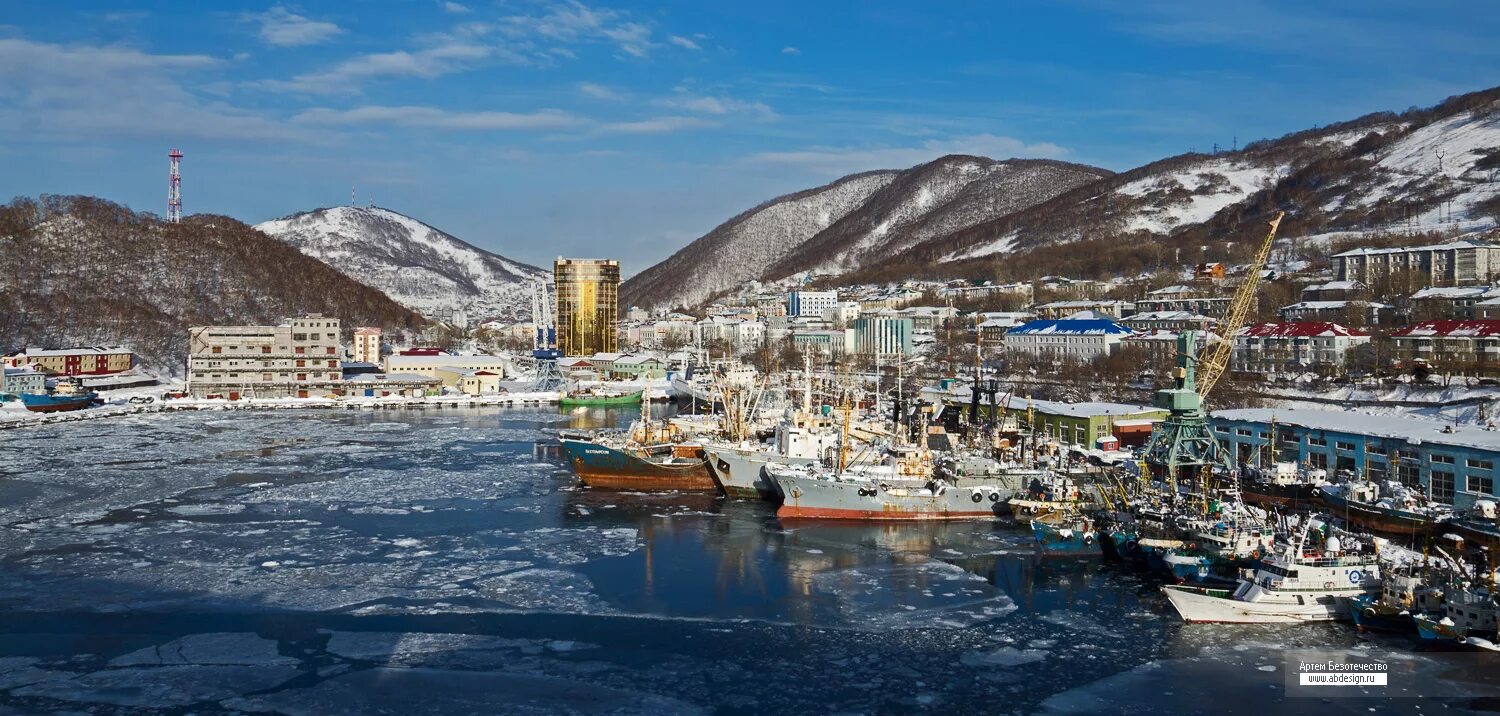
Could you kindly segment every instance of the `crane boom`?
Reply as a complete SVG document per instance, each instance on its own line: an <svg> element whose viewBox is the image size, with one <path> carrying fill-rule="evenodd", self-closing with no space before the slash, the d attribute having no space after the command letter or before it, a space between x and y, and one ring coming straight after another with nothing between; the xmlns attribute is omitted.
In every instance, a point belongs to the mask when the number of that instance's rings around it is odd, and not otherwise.
<svg viewBox="0 0 1500 716"><path fill-rule="evenodd" d="M1250 267L1244 282L1240 285L1227 309L1224 318L1213 335L1217 340L1206 345L1197 367L1197 387L1200 395L1206 396L1228 369L1233 351L1235 334L1243 328L1253 303L1273 246L1279 225L1285 215L1285 211L1279 211L1269 222L1269 230Z"/></svg>

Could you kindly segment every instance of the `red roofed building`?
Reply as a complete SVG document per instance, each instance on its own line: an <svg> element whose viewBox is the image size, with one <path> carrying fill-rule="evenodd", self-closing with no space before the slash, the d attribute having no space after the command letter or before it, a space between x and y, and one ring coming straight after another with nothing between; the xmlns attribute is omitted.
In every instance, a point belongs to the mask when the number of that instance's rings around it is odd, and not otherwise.
<svg viewBox="0 0 1500 716"><path fill-rule="evenodd" d="M1500 320L1473 319L1469 320L1431 320L1418 322L1392 333L1398 360L1424 359L1442 371L1492 374L1500 373Z"/></svg>
<svg viewBox="0 0 1500 716"><path fill-rule="evenodd" d="M1355 346L1368 344L1372 338L1367 334L1332 322L1284 322L1255 324L1236 332L1232 366L1235 370L1259 373L1278 373L1327 372L1342 369L1348 350Z"/></svg>

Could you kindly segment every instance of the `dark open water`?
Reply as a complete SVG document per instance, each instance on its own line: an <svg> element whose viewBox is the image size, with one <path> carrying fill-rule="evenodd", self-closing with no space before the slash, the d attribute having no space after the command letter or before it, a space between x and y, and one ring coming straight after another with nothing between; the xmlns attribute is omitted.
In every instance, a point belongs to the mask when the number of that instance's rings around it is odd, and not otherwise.
<svg viewBox="0 0 1500 716"><path fill-rule="evenodd" d="M653 713L1365 713L1466 711L1491 705L1479 700L1284 698L1282 654L1286 648L1337 648L1394 659L1391 694L1438 682L1442 664L1399 637L1366 637L1343 625L1278 628L1184 627L1149 580L1100 562L1047 563L1034 555L1026 532L1005 524L897 525L781 525L769 506L698 495L619 494L582 489L546 445L558 428L612 425L634 414L495 409L490 411L189 413L145 416L5 431L0 440L0 713Z"/></svg>

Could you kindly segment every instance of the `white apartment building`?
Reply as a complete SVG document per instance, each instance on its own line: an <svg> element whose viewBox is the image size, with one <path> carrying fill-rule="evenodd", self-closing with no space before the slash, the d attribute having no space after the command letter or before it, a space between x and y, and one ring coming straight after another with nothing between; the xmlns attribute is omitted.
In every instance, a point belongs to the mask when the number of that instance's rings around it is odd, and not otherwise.
<svg viewBox="0 0 1500 716"><path fill-rule="evenodd" d="M196 397L219 395L227 399L281 397L310 397L342 391L340 319L311 314L303 317L286 319L276 326L202 326L189 328L188 393Z"/></svg>
<svg viewBox="0 0 1500 716"><path fill-rule="evenodd" d="M833 310L839 303L837 292L833 291L793 291L788 294L787 311L787 316L810 317L822 317Z"/></svg>
<svg viewBox="0 0 1500 716"><path fill-rule="evenodd" d="M1355 249L1332 256L1335 279L1341 281L1360 281L1368 283L1381 276L1396 272L1411 271L1422 275L1434 286L1447 286L1486 283L1500 276L1500 246L1470 241L1459 241L1441 245L1379 249Z"/></svg>
<svg viewBox="0 0 1500 716"><path fill-rule="evenodd" d="M353 335L354 339L352 349L353 361L374 364L380 363L382 329L378 327L360 327L355 330Z"/></svg>

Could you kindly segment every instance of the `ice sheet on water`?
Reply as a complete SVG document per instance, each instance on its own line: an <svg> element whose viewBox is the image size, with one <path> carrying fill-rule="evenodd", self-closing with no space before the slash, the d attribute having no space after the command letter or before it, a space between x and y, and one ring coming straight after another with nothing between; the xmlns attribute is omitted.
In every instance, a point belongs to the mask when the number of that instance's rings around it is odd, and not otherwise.
<svg viewBox="0 0 1500 716"><path fill-rule="evenodd" d="M618 557L628 555L640 548L641 543L637 529L628 527L604 528L590 526L582 528L566 528L548 527L522 531L514 530L498 530L491 533L513 543L503 551L514 553L522 553L532 558L555 565L572 565L581 564L601 557Z"/></svg>
<svg viewBox="0 0 1500 716"><path fill-rule="evenodd" d="M989 652L973 651L964 654L960 659L963 664L974 667L1012 667L1045 660L1048 656L1048 652L1038 649L1018 649L1006 646Z"/></svg>
<svg viewBox="0 0 1500 716"><path fill-rule="evenodd" d="M595 644L555 640L506 638L482 635L410 632L337 632L331 636L326 651L341 657L392 665L451 665L456 662L477 665L500 665L524 656L577 651L598 648Z"/></svg>
<svg viewBox="0 0 1500 716"><path fill-rule="evenodd" d="M415 716L496 712L496 704L503 704L506 711L525 714L601 714L642 713L671 715L706 713L702 708L678 699L643 692L596 685L572 679L542 675L407 668L374 668L352 672L322 681L315 686L227 700L222 704L228 708L254 712L273 712L290 716L334 716L388 712L390 704L401 704L401 712ZM411 694L422 694L421 699L413 699Z"/></svg>
<svg viewBox="0 0 1500 716"><path fill-rule="evenodd" d="M1090 617L1077 611L1067 610L1054 610L1038 617L1042 621L1059 626L1070 631L1075 632L1101 636L1113 639L1123 638L1121 634L1107 627Z"/></svg>
<svg viewBox="0 0 1500 716"><path fill-rule="evenodd" d="M557 613L599 615L617 614L618 610L609 605L594 593L592 582L585 576L574 572L542 568L531 568L476 581L475 585L483 597L515 610Z"/></svg>
<svg viewBox="0 0 1500 716"><path fill-rule="evenodd" d="M252 633L233 632L193 634L162 644L143 648L110 660L110 666L213 665L297 665L298 659L278 654L277 643Z"/></svg>
<svg viewBox="0 0 1500 716"><path fill-rule="evenodd" d="M837 623L856 628L876 629L929 627L964 628L1014 612L1018 607L1009 596L983 578L954 565L937 561L869 565L819 572L812 577L811 584L814 593L827 598L825 602L834 613L829 615Z"/></svg>
<svg viewBox="0 0 1500 716"><path fill-rule="evenodd" d="M11 695L29 698L43 698L88 704L110 704L129 707L161 708L178 707L206 701L215 701L279 686L299 674L296 668L283 665L233 666L194 665L188 666L130 667L91 672L74 678L46 680L14 690Z"/></svg>

